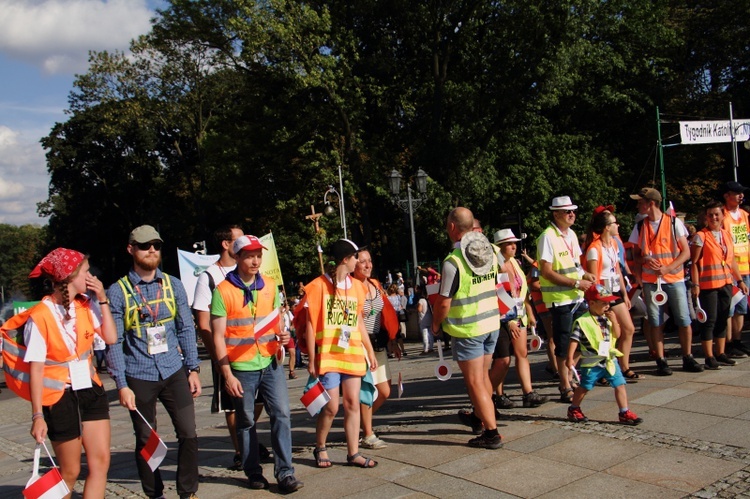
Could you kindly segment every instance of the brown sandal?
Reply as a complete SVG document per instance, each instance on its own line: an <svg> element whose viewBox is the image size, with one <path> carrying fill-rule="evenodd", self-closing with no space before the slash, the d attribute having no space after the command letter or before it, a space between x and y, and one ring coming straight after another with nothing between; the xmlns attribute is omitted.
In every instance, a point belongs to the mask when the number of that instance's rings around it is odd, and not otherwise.
<svg viewBox="0 0 750 499"><path fill-rule="evenodd" d="M643 379L643 376L642 376L632 370L632 369L628 369L622 373L626 380L630 382L637 382L637 380Z"/></svg>
<svg viewBox="0 0 750 499"><path fill-rule="evenodd" d="M367 468L367 469L376 467L379 464L374 460L368 457L363 456L358 452L352 456L347 455L347 464L350 466L356 466L362 468ZM355 460L360 457L363 458L364 462L358 464Z"/></svg>
<svg viewBox="0 0 750 499"><path fill-rule="evenodd" d="M572 395L574 394L574 390L571 388L559 388L560 396L560 402L567 403L571 403L572 401Z"/></svg>
<svg viewBox="0 0 750 499"><path fill-rule="evenodd" d="M332 461L328 458L321 458L319 453L326 452L327 454L327 447L322 447L320 448L315 448L313 452L314 457L316 462L316 466L319 468L329 468L333 465Z"/></svg>

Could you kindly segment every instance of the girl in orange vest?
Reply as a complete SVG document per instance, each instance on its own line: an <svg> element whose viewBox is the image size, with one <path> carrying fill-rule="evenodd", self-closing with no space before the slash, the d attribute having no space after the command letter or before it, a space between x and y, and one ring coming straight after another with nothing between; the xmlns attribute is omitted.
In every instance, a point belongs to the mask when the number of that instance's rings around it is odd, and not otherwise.
<svg viewBox="0 0 750 499"><path fill-rule="evenodd" d="M314 454L318 468L329 468L332 464L326 449L326 440L339 406L339 386L343 394L344 423L347 446L347 464L367 468L375 467L378 462L359 454L360 406L361 379L366 373L368 358L370 369L374 371L379 366L364 324L363 313L366 291L362 283L350 277L356 266L359 248L349 239L341 239L332 244L332 254L337 265L333 271L317 278L305 286L307 299L308 315L306 339L309 357L308 370L311 377L319 379L331 398L318 416L316 427L316 446Z"/></svg>
<svg viewBox="0 0 750 499"><path fill-rule="evenodd" d="M734 254L734 247L730 233L722 228L724 215L722 204L717 201L708 204L705 210L707 227L696 233L691 245L692 268L691 277L692 296L700 298L701 306L705 311L707 316L706 322L700 325L701 341L705 356L705 369L718 370L721 365L736 365L735 361L728 357L725 352L726 332L732 297L732 283L738 281L738 285L744 294L748 295L748 287L743 281Z"/></svg>
<svg viewBox="0 0 750 499"><path fill-rule="evenodd" d="M98 279L90 274L88 260L82 253L59 247L43 258L30 274L30 278L43 276L52 280L53 292L32 309L24 330L26 349L24 360L30 364L29 385L32 408L32 423L31 434L39 443L49 436L60 466L62 476L72 492L81 468L81 448L85 448L89 473L86 479L83 498L104 498L110 459L110 437L109 406L106 394L92 363L92 346L95 332L109 344L114 344L118 338L103 285ZM64 390L50 390L45 380L60 381ZM95 306L86 294L88 290L99 303Z"/></svg>
<svg viewBox="0 0 750 499"><path fill-rule="evenodd" d="M585 251L585 269L595 275L598 283L602 285L618 298L610 304L610 310L613 311L620 328L620 335L617 340L617 347L623 354L619 361L623 376L630 381L634 381L642 377L629 368L629 359L635 327L629 312L631 306L619 262L619 247L614 239L618 232L618 224L615 217L611 211L605 209L595 214L592 218L589 231L592 237L588 246Z"/></svg>

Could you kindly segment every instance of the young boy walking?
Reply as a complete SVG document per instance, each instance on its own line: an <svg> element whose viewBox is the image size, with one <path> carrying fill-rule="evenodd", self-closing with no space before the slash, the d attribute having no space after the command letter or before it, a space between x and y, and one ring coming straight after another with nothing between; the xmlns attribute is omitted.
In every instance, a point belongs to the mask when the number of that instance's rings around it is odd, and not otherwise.
<svg viewBox="0 0 750 499"><path fill-rule="evenodd" d="M567 358L567 366L572 370L576 364L574 358L579 348L581 357L580 384L575 390L571 404L568 409L568 419L573 422L585 422L589 419L583 414L580 405L588 391L592 389L597 381L602 378L606 379L615 390L615 398L619 408L619 421L624 424L639 425L643 420L629 410L626 389L626 383L616 358L623 355L613 346L619 334L619 327L614 314L610 309L610 303L618 298L602 286L597 284L591 286L584 295L589 305L589 311L575 321L571 335Z"/></svg>

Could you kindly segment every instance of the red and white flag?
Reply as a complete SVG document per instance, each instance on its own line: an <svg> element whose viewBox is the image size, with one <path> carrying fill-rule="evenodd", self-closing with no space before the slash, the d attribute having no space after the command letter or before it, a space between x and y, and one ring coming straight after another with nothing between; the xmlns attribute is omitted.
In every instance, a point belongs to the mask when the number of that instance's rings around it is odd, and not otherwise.
<svg viewBox="0 0 750 499"><path fill-rule="evenodd" d="M152 471L156 470L164 459L167 453L167 447L152 427L151 433L147 442L143 449L139 453L147 463Z"/></svg>
<svg viewBox="0 0 750 499"><path fill-rule="evenodd" d="M23 491L23 496L28 499L60 499L66 496L70 492L60 473L59 468L55 467L26 487Z"/></svg>
<svg viewBox="0 0 750 499"><path fill-rule="evenodd" d="M254 335L256 339L260 337L267 332L274 329L278 332L280 332L280 318L279 309L277 308L272 312L259 321L255 326L254 331Z"/></svg>
<svg viewBox="0 0 750 499"><path fill-rule="evenodd" d="M672 202L671 200L669 203L669 205L667 210L667 214L672 217L675 218L676 216L676 212Z"/></svg>
<svg viewBox="0 0 750 499"><path fill-rule="evenodd" d="M740 302L745 298L745 294L743 293L739 287L733 285L732 294L732 298L730 308L733 308Z"/></svg>
<svg viewBox="0 0 750 499"><path fill-rule="evenodd" d="M516 306L516 301L510 294L510 285L509 278L507 273L500 273L498 276L498 282L496 285L496 292L498 300L498 307L501 315L505 315Z"/></svg>
<svg viewBox="0 0 750 499"><path fill-rule="evenodd" d="M311 416L314 416L332 399L318 379L302 396L300 400L306 408L308 412Z"/></svg>
<svg viewBox="0 0 750 499"><path fill-rule="evenodd" d="M402 374L403 373L399 372L398 379L398 398L401 399L404 391L402 376Z"/></svg>

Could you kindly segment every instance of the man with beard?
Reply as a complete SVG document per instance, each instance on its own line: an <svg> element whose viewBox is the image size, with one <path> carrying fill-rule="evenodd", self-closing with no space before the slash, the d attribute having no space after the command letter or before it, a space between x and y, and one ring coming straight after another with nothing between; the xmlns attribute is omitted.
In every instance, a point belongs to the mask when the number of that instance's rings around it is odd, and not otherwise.
<svg viewBox="0 0 750 499"><path fill-rule="evenodd" d="M144 493L151 498L163 497L164 488L159 469L152 471L148 463L140 454L151 434L150 425L156 430L156 400L160 400L171 417L178 439L177 491L180 498L194 498L198 488L198 446L193 399L200 395L201 387L199 377L200 369L196 341L196 335L184 287L179 280L158 270L161 259L162 240L158 232L147 224L134 229L130 234L127 250L133 257L133 266L128 274L108 289L108 296L113 317L117 328L118 342L109 349L108 363L119 394L120 404L129 409L136 437L135 458Z"/></svg>

